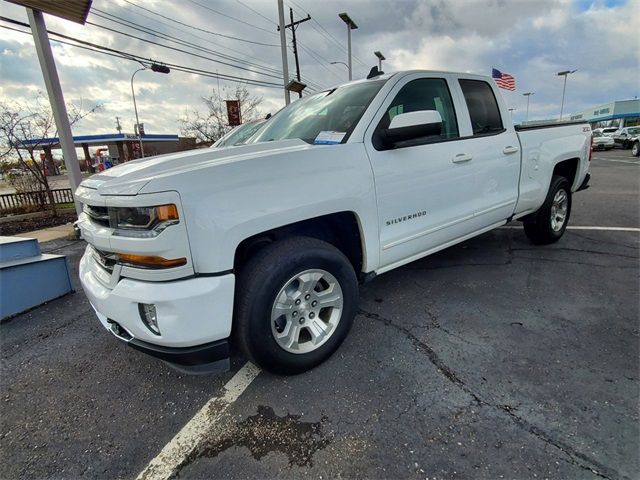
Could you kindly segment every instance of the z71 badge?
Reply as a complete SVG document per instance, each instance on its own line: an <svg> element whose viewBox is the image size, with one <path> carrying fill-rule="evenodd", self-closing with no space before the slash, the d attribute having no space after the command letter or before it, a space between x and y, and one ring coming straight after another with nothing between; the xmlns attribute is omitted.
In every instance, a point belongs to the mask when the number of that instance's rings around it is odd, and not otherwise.
<svg viewBox="0 0 640 480"><path fill-rule="evenodd" d="M410 220L412 220L426 215L427 211L423 211L414 213L401 217L400 217L385 221L387 227L388 226L389 226Z"/></svg>

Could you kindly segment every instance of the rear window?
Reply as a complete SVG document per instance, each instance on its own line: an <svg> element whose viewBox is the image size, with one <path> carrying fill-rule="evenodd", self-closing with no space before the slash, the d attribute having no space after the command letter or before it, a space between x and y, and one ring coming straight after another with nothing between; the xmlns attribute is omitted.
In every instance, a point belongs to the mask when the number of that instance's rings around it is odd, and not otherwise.
<svg viewBox="0 0 640 480"><path fill-rule="evenodd" d="M492 88L487 82L476 80L460 80L459 82L462 89L469 112L474 136L475 135L489 134L503 131L504 127L502 121L499 108Z"/></svg>

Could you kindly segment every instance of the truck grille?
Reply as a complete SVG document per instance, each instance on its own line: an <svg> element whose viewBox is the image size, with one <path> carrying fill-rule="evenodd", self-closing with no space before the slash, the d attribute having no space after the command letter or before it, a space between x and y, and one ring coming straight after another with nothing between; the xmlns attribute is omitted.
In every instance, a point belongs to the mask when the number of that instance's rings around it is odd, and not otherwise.
<svg viewBox="0 0 640 480"><path fill-rule="evenodd" d="M104 252L92 247L92 255L95 261L103 268L108 272L112 273L117 260L115 254L108 252Z"/></svg>
<svg viewBox="0 0 640 480"><path fill-rule="evenodd" d="M101 226L110 227L108 207L93 206L85 204L84 207L84 211L87 215L92 223L100 224Z"/></svg>

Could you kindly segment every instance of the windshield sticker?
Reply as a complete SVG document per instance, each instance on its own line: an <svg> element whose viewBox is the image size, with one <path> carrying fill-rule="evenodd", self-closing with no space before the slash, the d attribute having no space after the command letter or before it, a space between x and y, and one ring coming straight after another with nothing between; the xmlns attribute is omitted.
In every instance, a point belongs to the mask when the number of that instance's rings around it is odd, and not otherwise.
<svg viewBox="0 0 640 480"><path fill-rule="evenodd" d="M346 132L326 131L321 131L315 139L313 143L317 145L321 145L340 144L342 140L346 134Z"/></svg>

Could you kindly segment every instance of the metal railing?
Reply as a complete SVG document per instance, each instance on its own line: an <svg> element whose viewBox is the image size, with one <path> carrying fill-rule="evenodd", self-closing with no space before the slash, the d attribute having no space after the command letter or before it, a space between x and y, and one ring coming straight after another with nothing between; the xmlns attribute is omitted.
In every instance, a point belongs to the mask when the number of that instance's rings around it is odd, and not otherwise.
<svg viewBox="0 0 640 480"><path fill-rule="evenodd" d="M11 212L22 209L32 209L35 207L40 207L50 205L50 200L46 191L33 191L31 192L5 194L0 194L0 213ZM73 196L71 188L65 189L52 189L53 204L60 204L73 203Z"/></svg>

